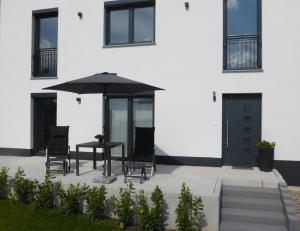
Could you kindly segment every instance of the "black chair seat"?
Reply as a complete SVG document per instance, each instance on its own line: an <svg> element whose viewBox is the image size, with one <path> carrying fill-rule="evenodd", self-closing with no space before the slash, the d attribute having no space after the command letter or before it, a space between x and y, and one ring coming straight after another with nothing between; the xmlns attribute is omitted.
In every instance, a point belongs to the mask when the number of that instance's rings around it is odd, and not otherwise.
<svg viewBox="0 0 300 231"><path fill-rule="evenodd" d="M125 167L133 168L137 169L141 169L145 167L146 163L138 162L126 162L125 165Z"/></svg>
<svg viewBox="0 0 300 231"><path fill-rule="evenodd" d="M51 161L60 161L65 160L68 158L65 156L50 156L49 159Z"/></svg>

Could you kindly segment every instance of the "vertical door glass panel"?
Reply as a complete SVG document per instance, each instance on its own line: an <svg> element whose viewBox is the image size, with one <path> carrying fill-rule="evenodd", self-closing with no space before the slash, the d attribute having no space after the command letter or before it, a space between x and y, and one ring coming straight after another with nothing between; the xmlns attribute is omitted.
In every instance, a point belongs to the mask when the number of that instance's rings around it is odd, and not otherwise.
<svg viewBox="0 0 300 231"><path fill-rule="evenodd" d="M116 44L129 43L129 10L113 10L115 11L110 11L110 43L112 44Z"/></svg>
<svg viewBox="0 0 300 231"><path fill-rule="evenodd" d="M110 99L109 102L109 119L110 129L109 131L110 141L115 142L123 142L125 145L125 156L127 156L128 126L128 100L126 99ZM111 151L112 156L117 157L121 157L121 146L114 148Z"/></svg>
<svg viewBox="0 0 300 231"><path fill-rule="evenodd" d="M134 42L150 42L154 41L154 7L146 7L144 8L138 8L134 9Z"/></svg>
<svg viewBox="0 0 300 231"><path fill-rule="evenodd" d="M39 47L40 49L53 48L57 48L57 44L58 26L58 17L50 17L46 18L40 18L39 21Z"/></svg>
<svg viewBox="0 0 300 231"><path fill-rule="evenodd" d="M133 141L135 141L135 127L153 127L153 98L137 98L133 100Z"/></svg>
<svg viewBox="0 0 300 231"><path fill-rule="evenodd" d="M253 34L257 34L257 0L227 0L227 30L228 35L238 35Z"/></svg>

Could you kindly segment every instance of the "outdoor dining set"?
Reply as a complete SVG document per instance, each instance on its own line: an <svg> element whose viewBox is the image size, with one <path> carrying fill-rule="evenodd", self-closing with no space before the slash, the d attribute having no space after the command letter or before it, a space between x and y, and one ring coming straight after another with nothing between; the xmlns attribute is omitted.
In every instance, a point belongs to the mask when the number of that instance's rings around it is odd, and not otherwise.
<svg viewBox="0 0 300 231"><path fill-rule="evenodd" d="M63 172L64 175L71 171L71 154L75 154L76 164L76 175L80 176L79 168L80 154L80 148L91 148L93 151L93 169L97 169L97 149L102 149L102 158L104 162L103 175L93 179L94 182L101 183L110 183L116 180L116 176L112 174L111 167L111 159L112 161L111 149L121 146L121 154L122 170L125 183L129 177L139 177L141 183L147 179L146 171L147 167L151 169L151 176L156 169L154 137L155 127L135 127L135 137L133 150L129 150L125 158L125 144L122 142L113 142L108 139L108 125L104 124L103 129L104 135L97 136L98 140L77 144L75 153L71 153L69 145L69 126L55 126L50 128L50 132L48 146L46 152L46 171L50 172L51 163L62 162ZM81 94L91 94L102 93L104 100L104 117L108 118L107 94L126 94L130 95L143 92L161 90L163 89L121 77L111 73L102 73L53 86L44 88L46 90L55 90L71 92ZM136 170L140 170L140 174L132 174Z"/></svg>

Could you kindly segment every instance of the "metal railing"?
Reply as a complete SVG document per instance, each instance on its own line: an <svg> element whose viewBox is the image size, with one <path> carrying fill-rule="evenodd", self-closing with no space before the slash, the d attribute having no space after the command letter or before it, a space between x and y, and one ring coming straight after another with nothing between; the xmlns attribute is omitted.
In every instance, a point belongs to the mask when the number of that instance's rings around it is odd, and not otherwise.
<svg viewBox="0 0 300 231"><path fill-rule="evenodd" d="M57 75L57 49L55 48L46 48L44 49L37 49L34 54L33 57L33 66L34 64L33 71L33 76L38 77L56 77Z"/></svg>
<svg viewBox="0 0 300 231"><path fill-rule="evenodd" d="M245 35L231 36L231 35L224 38L225 39L224 44L225 45L224 50L224 69L229 70L246 70L257 69L261 68L261 48L259 44L259 40L257 35Z"/></svg>

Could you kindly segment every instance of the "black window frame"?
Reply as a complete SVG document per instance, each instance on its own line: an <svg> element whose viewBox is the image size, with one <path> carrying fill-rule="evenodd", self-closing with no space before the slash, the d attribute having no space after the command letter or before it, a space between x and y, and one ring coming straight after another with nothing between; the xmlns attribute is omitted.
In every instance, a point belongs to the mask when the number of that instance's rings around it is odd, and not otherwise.
<svg viewBox="0 0 300 231"><path fill-rule="evenodd" d="M33 20L32 27L33 28L32 33L32 79L40 79L57 78L57 57L58 43L55 48L51 48L51 49L56 50L56 63L55 74L51 73L50 75L46 74L44 74L36 73L36 64L34 59L36 58L36 51L40 49L40 20L44 18L58 17L57 18L58 21L59 19L59 12L58 8L50 8L48 9L36 10L32 11L32 16ZM58 33L58 26L57 28L57 35ZM57 41L58 39L58 34L57 36Z"/></svg>
<svg viewBox="0 0 300 231"><path fill-rule="evenodd" d="M233 71L244 71L261 70L262 68L262 0L256 0L257 2L257 35L256 33L257 39L257 62L256 67L254 70L253 68L249 69L233 69ZM227 4L228 0L223 0L223 71L232 71L232 69L228 68L227 65L227 47L228 27L227 29L228 21L228 16L227 11L228 13Z"/></svg>
<svg viewBox="0 0 300 231"><path fill-rule="evenodd" d="M104 3L104 12L105 10L104 17L104 46L111 46L134 45L153 44L155 43L156 15L156 5L155 0L120 0L116 1L109 1ZM153 41L145 42L141 41L135 42L134 39L134 9L142 8L146 8L144 7L153 7L154 12L153 25ZM110 38L110 12L112 11L116 11L119 10L129 10L129 14L128 18L129 22L128 35L128 42L122 43L111 43Z"/></svg>

